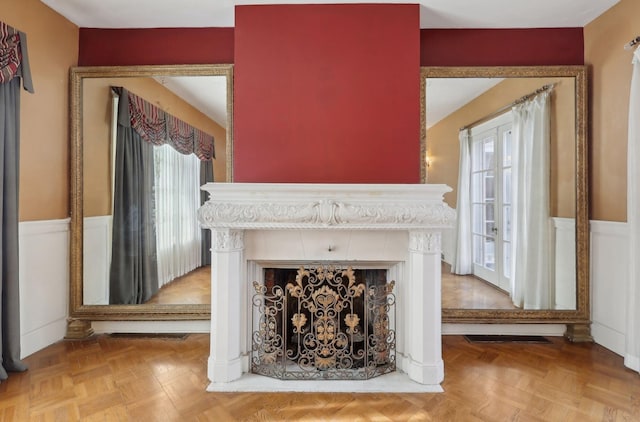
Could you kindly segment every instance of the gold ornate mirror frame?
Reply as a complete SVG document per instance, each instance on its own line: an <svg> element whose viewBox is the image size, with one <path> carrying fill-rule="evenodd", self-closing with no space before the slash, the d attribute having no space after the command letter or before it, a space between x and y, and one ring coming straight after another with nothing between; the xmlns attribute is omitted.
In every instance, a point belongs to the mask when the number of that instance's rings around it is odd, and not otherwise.
<svg viewBox="0 0 640 422"><path fill-rule="evenodd" d="M107 78L169 76L226 76L227 111L226 154L226 179L231 182L233 173L233 65L163 65L162 66L78 67L70 69L70 139L71 143L70 148L71 234L69 309L69 319L67 338L84 338L92 332L91 321L108 320L116 321L127 320L203 320L210 319L210 305L196 304L151 304L129 305L83 305L83 298L83 177L83 81L89 78Z"/></svg>
<svg viewBox="0 0 640 422"><path fill-rule="evenodd" d="M427 78L484 78L573 77L575 81L575 137L575 202L576 291L576 310L518 310L482 309L442 309L442 321L446 323L549 323L568 324L567 337L575 341L590 341L589 254L588 178L587 125L587 74L585 66L538 66L536 67L422 67L420 92L421 102L421 145L422 163L425 163L428 143L426 124L426 102ZM423 164L421 173L423 182L426 182L426 168Z"/></svg>

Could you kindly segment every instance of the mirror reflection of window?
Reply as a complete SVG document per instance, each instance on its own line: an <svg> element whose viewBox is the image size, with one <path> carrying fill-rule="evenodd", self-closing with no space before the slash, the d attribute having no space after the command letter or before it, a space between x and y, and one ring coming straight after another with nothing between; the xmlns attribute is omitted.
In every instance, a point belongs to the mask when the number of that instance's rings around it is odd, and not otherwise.
<svg viewBox="0 0 640 422"><path fill-rule="evenodd" d="M510 155L512 127L512 117L510 112L471 129L471 189L473 274L506 292L510 292L510 261L511 234L509 229L511 192L511 160Z"/></svg>

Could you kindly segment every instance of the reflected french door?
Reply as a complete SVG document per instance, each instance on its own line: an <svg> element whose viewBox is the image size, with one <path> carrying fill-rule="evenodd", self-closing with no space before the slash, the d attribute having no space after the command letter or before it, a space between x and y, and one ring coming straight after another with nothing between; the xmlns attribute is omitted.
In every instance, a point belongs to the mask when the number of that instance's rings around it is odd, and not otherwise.
<svg viewBox="0 0 640 422"><path fill-rule="evenodd" d="M471 163L472 171L471 190L473 269L475 275L493 284L503 290L510 292L511 254L511 203L513 194L511 179L512 171L511 167L512 125L510 118L500 117L494 120L488 129L486 123L471 132Z"/></svg>

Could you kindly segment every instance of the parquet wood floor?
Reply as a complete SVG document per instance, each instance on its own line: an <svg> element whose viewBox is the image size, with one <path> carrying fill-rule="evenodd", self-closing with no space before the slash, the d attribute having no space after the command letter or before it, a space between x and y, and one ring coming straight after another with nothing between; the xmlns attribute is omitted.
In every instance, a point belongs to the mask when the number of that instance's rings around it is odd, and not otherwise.
<svg viewBox="0 0 640 422"><path fill-rule="evenodd" d="M508 294L504 292L484 281L471 275L460 275L452 274L450 265L443 262L442 267L442 308L451 309L517 309L513 304Z"/></svg>
<svg viewBox="0 0 640 422"><path fill-rule="evenodd" d="M145 303L166 304L210 304L211 300L211 266L202 266L182 276L177 278L165 285L153 296Z"/></svg>
<svg viewBox="0 0 640 422"><path fill-rule="evenodd" d="M209 351L209 335L193 333L183 340L110 337L104 334L80 341L61 341L25 359L31 368L25 373L12 373L7 381L0 384L0 421L368 421L640 421L640 375L623 367L622 358L596 344L571 344L560 338L553 338L552 344L470 344L461 336L445 336L442 341L445 367L444 393L431 394L243 393L209 393L205 391L207 385L206 362Z"/></svg>

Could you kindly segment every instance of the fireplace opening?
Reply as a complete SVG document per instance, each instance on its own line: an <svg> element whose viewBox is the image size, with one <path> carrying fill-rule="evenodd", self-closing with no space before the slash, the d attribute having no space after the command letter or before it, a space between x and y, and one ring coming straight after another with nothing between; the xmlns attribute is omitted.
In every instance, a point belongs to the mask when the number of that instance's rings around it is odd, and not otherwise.
<svg viewBox="0 0 640 422"><path fill-rule="evenodd" d="M280 379L369 379L395 370L395 297L393 293L394 281L387 282L387 271L383 269L359 269L330 265L319 265L306 268L264 268L264 283L254 282L251 372Z"/></svg>

